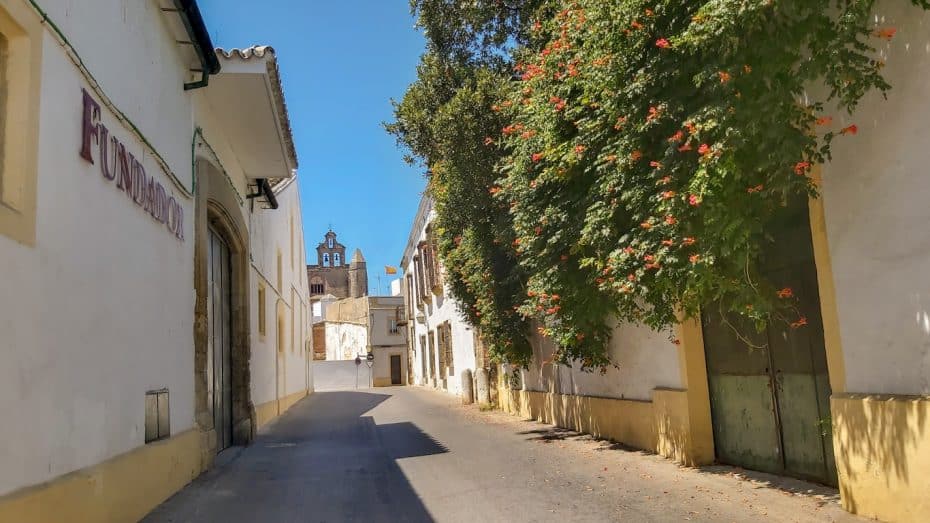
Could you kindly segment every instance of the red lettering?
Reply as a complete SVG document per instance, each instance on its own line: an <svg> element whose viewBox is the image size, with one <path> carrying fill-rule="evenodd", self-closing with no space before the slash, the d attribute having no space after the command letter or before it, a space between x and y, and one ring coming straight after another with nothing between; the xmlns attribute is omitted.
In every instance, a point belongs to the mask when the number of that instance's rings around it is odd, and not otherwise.
<svg viewBox="0 0 930 523"><path fill-rule="evenodd" d="M90 163L94 164L91 148L91 142L96 139L99 143L99 128L97 123L100 117L100 106L91 96L86 90L82 89L83 97L82 136L82 147L80 152L80 156Z"/></svg>
<svg viewBox="0 0 930 523"><path fill-rule="evenodd" d="M175 203L176 223L175 230L174 230L176 238L184 242L183 216L183 209L179 204Z"/></svg>
<svg viewBox="0 0 930 523"><path fill-rule="evenodd" d="M169 231L173 233L175 232L175 224L177 217L177 215L174 208L177 203L173 197L169 197L165 204L166 218L165 224Z"/></svg>
<svg viewBox="0 0 930 523"><path fill-rule="evenodd" d="M102 176L107 180L113 180L115 177L115 170L111 170L111 165L115 166L115 153L114 156L114 160L111 164L108 144L109 145L110 140L109 131L102 123L98 125L99 133L99 145L100 167ZM112 139L114 143L114 152L116 148L116 139L114 136Z"/></svg>
<svg viewBox="0 0 930 523"><path fill-rule="evenodd" d="M146 174L142 165L137 160L133 159L132 168L132 176L133 180L132 193L132 199L136 204L141 206L145 203L146 193L148 187Z"/></svg>
<svg viewBox="0 0 930 523"><path fill-rule="evenodd" d="M167 196L166 191L161 184L156 184L156 207L157 219L162 223L166 223L168 219Z"/></svg>
<svg viewBox="0 0 930 523"><path fill-rule="evenodd" d="M144 195L144 201L143 210L149 212L152 217L157 219L155 207L155 187L156 183L154 177L147 179Z"/></svg>
<svg viewBox="0 0 930 523"><path fill-rule="evenodd" d="M117 187L131 194L132 184L131 174L132 176L131 166L134 159L131 153L127 153L125 146L119 142L117 155L118 161L118 172Z"/></svg>
<svg viewBox="0 0 930 523"><path fill-rule="evenodd" d="M159 222L165 224L168 230L180 240L184 242L183 208L154 177L149 177L142 165L115 136L111 136L106 126L99 122L102 109L86 90L82 90L83 94L82 139L81 157L92 164L94 163L92 152L93 140L97 142L101 174L108 181L117 180L117 187Z"/></svg>

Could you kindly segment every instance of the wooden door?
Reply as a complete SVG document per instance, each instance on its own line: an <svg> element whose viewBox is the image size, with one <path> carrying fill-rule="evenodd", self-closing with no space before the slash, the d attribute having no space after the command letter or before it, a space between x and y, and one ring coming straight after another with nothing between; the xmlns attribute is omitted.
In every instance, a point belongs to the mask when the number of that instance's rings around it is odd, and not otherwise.
<svg viewBox="0 0 930 523"><path fill-rule="evenodd" d="M230 307L230 254L229 247L219 234L211 228L209 232L208 259L208 316L209 328L207 356L209 360L207 366L208 405L212 408L214 427L217 437L217 452L232 445L232 412L231 353L230 324L231 320Z"/></svg>
<svg viewBox="0 0 930 523"><path fill-rule="evenodd" d="M401 355L390 355L391 381L392 385L402 385Z"/></svg>
<svg viewBox="0 0 930 523"><path fill-rule="evenodd" d="M702 318L715 442L718 459L722 462L753 469L811 479L834 485L837 481L830 429L829 386L817 281L806 204L776 229L774 245L763 254L760 270L773 282L791 289L796 301L796 316L772 323L762 333L731 315L724 317L714 305L707 306ZM805 317L807 324L794 329L788 324L799 317Z"/></svg>

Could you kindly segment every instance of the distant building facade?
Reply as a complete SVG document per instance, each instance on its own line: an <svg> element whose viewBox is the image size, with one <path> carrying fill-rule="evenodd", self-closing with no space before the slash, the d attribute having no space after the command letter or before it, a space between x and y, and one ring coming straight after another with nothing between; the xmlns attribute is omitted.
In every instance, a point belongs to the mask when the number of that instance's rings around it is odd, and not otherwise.
<svg viewBox="0 0 930 523"><path fill-rule="evenodd" d="M346 258L346 247L338 242L336 233L329 229L323 240L317 247L317 264L307 266L307 271L311 298L317 301L325 295L331 295L338 299L363 297L368 295L368 280L366 263L361 251L356 249L350 262Z"/></svg>
<svg viewBox="0 0 930 523"><path fill-rule="evenodd" d="M403 325L405 317L403 296L375 297L371 296L334 301L328 304L324 320L313 325L314 341L314 359L328 361L351 360L357 357L364 357L369 353L375 354L372 368L373 386L404 385L408 375L406 331Z"/></svg>
<svg viewBox="0 0 930 523"><path fill-rule="evenodd" d="M443 269L436 250L436 240L432 223L435 217L432 200L425 195L420 203L401 262L404 277L402 286L407 319L404 323L407 330L410 383L441 389L453 394L462 394L461 372L466 370L474 371L489 365L484 347L477 332L467 322L458 309L457 303L449 296L443 280Z"/></svg>

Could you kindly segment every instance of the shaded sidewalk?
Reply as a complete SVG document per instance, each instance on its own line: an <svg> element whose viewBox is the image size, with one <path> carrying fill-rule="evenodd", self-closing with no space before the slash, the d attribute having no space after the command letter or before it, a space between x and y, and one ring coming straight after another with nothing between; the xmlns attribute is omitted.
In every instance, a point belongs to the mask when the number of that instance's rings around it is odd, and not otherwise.
<svg viewBox="0 0 930 523"><path fill-rule="evenodd" d="M366 413L391 397L383 394L348 391L317 392L301 401L262 432L250 448L232 448L218 457L218 466L200 477L148 515L143 522L209 522L406 521L419 522L433 520L394 460L402 458L443 453L446 449L410 422L377 425Z"/></svg>

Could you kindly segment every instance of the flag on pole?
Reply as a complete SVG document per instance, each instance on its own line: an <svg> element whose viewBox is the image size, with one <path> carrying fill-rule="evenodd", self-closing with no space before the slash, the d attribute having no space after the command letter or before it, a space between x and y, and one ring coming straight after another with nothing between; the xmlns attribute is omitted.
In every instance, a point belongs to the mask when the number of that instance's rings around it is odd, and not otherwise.
<svg viewBox="0 0 930 523"><path fill-rule="evenodd" d="M397 274L397 268L392 266L387 266L386 264L385 269L385 274L389 275L393 275Z"/></svg>

